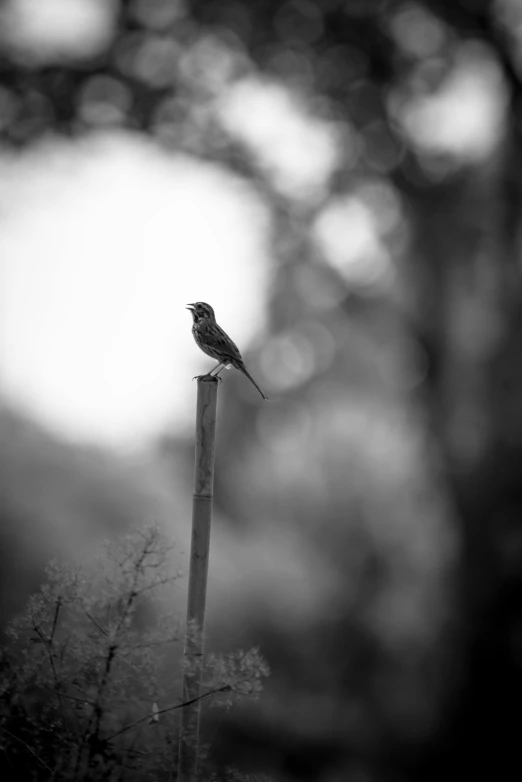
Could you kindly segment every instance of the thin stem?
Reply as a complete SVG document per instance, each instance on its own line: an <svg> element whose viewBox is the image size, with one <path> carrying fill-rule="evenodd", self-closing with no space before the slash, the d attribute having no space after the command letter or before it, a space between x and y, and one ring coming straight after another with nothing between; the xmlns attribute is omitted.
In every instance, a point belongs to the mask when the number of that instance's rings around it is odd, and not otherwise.
<svg viewBox="0 0 522 782"><path fill-rule="evenodd" d="M223 692L232 690L231 685L225 685L209 691L197 697L179 704L164 708L155 712L155 716L185 707L219 692ZM123 727L123 728L107 737L106 741L109 741L134 727L151 718L150 712L147 715Z"/></svg>
<svg viewBox="0 0 522 782"><path fill-rule="evenodd" d="M90 731L94 719L94 726L92 732L92 737L98 738L100 731L103 713L102 702L104 691L110 676L111 668L119 647L117 640L122 626L126 620L139 593L137 589L139 575L142 571L143 564L150 551L154 541L145 539L145 544L138 557L133 563L133 581L125 604L115 628L110 634L113 641L109 647L104 669L99 685L93 712L88 722L84 736L84 741ZM90 746L92 749L92 741Z"/></svg>
<svg viewBox="0 0 522 782"><path fill-rule="evenodd" d="M49 644L52 645L56 628L57 627L58 617L61 606L61 598L59 597L56 602L56 607L54 615L52 630L50 635Z"/></svg>
<svg viewBox="0 0 522 782"><path fill-rule="evenodd" d="M167 643L178 642L180 639L178 635L177 635L156 641L150 641L145 643L129 645L128 648L134 650L144 648L146 649L167 644Z"/></svg>
<svg viewBox="0 0 522 782"><path fill-rule="evenodd" d="M38 755L29 745L18 737L11 733L4 727L0 725L0 729L8 735L23 745L52 775L52 770Z"/></svg>
<svg viewBox="0 0 522 782"><path fill-rule="evenodd" d="M61 693L61 696L67 699L82 703L89 705L93 707L96 705L95 702L73 696L70 695L65 693ZM45 690L46 688L49 692L53 692L55 691L45 685Z"/></svg>
<svg viewBox="0 0 522 782"><path fill-rule="evenodd" d="M92 617L90 613L82 606L82 608L86 616L103 635L108 636L108 632L100 625L94 617Z"/></svg>
<svg viewBox="0 0 522 782"><path fill-rule="evenodd" d="M67 727L63 702L59 690L59 682L53 657L52 640L55 631L60 605L60 601L58 600L55 612L53 626L50 639L46 639L45 636L34 622L32 627L39 637L46 646L48 651L49 661L55 684L55 688L54 692L56 696L62 719L63 729L67 733Z"/></svg>

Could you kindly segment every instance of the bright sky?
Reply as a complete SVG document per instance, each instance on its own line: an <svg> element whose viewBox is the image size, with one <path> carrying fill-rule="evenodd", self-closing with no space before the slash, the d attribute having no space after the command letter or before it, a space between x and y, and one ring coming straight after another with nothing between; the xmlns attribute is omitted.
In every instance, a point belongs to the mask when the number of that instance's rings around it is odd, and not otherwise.
<svg viewBox="0 0 522 782"><path fill-rule="evenodd" d="M340 130L336 125L313 117L286 88L267 79L245 78L237 83L225 93L219 105L219 114L224 127L243 141L257 160L270 174L274 185L286 195L296 200L312 200L324 195L329 177L339 165L341 138ZM342 140L346 146L351 140L345 131Z"/></svg>
<svg viewBox="0 0 522 782"><path fill-rule="evenodd" d="M461 45L453 71L436 95L414 99L405 109L403 119L405 129L418 147L424 151L452 154L460 161L478 162L494 149L500 138L507 97L500 68L491 55L483 46L475 42Z"/></svg>
<svg viewBox="0 0 522 782"><path fill-rule="evenodd" d="M196 395L192 375L210 366L193 342L186 303L205 299L213 304L220 321L244 350L262 323L270 261L266 245L268 217L252 191L218 169L164 153L143 137L120 134L75 143L56 141L17 158L0 157L0 210L3 216L0 237L0 367L3 391L16 403L69 436L128 446L158 432L170 422L189 425L186 414Z"/></svg>
<svg viewBox="0 0 522 782"><path fill-rule="evenodd" d="M24 56L38 62L47 62L50 58L56 61L72 56L76 57L89 56L103 49L111 37L112 27L117 11L117 3L113 0L5 0L2 12L2 25L12 46L22 51Z"/></svg>

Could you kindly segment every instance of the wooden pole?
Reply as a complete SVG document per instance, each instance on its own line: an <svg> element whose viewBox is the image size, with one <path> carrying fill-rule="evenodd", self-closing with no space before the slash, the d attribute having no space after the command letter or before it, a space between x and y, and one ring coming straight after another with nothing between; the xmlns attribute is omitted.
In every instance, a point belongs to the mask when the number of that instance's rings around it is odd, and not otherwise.
<svg viewBox="0 0 522 782"><path fill-rule="evenodd" d="M213 492L216 412L218 379L208 375L198 379L195 444L195 473L193 499L192 530L185 643L184 651L185 667L183 675L182 696L184 702L196 701L181 709L181 719L178 764L178 782L196 782L198 769L200 706L200 692L204 645L204 626Z"/></svg>

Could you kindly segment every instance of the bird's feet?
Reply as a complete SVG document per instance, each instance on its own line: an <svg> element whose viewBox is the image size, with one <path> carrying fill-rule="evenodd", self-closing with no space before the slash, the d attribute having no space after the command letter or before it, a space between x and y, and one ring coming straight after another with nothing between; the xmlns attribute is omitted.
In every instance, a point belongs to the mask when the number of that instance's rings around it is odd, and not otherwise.
<svg viewBox="0 0 522 782"><path fill-rule="evenodd" d="M213 375L209 373L206 373L208 374L196 376L192 379L202 380L206 380L210 379L215 380L221 382L222 378L218 376Z"/></svg>

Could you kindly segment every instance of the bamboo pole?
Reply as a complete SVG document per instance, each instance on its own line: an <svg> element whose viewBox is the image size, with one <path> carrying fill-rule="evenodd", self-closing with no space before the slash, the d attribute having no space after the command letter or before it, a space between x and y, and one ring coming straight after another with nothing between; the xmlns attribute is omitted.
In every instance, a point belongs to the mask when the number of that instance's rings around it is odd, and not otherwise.
<svg viewBox="0 0 522 782"><path fill-rule="evenodd" d="M207 375L198 379L195 444L195 470L193 500L191 548L188 592L187 619L184 653L185 667L183 675L182 694L183 702L195 701L181 710L178 768L178 782L196 782L198 770L200 708L200 693L204 646L204 627L213 491L216 413L218 378Z"/></svg>

